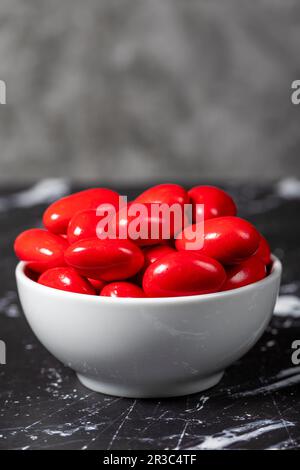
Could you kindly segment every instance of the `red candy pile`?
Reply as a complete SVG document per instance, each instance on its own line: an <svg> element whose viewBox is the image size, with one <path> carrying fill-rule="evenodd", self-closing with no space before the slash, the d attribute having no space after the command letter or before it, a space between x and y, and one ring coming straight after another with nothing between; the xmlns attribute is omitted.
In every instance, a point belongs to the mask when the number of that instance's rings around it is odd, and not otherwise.
<svg viewBox="0 0 300 470"><path fill-rule="evenodd" d="M50 205L45 212L43 218L45 229L30 229L18 235L14 246L16 255L19 259L27 262L27 270L32 273L32 279L43 285L62 290L83 294L116 297L170 297L203 294L234 289L256 282L264 278L271 263L271 252L268 243L251 223L236 216L237 208L231 196L219 188L208 186L198 186L186 191L182 186L174 184L162 184L150 188L138 196L134 202L145 205L146 211L141 225L157 227L156 236L147 238L132 237L127 229L132 219L124 208L119 206L119 194L109 189L99 188L82 191L63 198ZM177 221L171 219L170 239L166 240L161 236L165 222L163 217L153 217L148 210L152 203L168 205L166 206L192 204L192 221L178 234ZM95 211L101 206L115 209L120 215L116 224L116 238L100 239L97 225L102 216ZM197 216L202 216L204 220L203 246L196 250L188 249L189 243L201 228ZM118 235L122 229L127 231L125 239Z"/></svg>

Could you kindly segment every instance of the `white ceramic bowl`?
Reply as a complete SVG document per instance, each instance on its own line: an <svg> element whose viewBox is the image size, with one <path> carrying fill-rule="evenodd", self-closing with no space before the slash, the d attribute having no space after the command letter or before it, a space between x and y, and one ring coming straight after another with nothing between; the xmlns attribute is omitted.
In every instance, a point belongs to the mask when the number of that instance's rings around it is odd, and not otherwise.
<svg viewBox="0 0 300 470"><path fill-rule="evenodd" d="M223 375L224 369L245 354L258 340L268 324L273 311L280 284L281 262L275 258L271 274L259 282L234 290L212 294L185 297L142 299L100 297L66 292L40 285L28 278L24 272L25 263L19 263L16 270L17 285L22 306L28 322L38 338L51 353L66 365L74 369L83 385L95 391L118 396L140 398L178 396L198 392L217 384Z"/></svg>

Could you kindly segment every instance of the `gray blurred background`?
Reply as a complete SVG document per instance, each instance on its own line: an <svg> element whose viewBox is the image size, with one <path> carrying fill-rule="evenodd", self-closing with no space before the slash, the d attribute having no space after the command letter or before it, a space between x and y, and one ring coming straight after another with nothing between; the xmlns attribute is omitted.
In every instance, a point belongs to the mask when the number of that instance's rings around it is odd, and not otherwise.
<svg viewBox="0 0 300 470"><path fill-rule="evenodd" d="M7 82L7 104L0 107L0 182L31 181L41 178L61 176L84 181L92 180L133 183L156 179L163 180L202 179L271 179L300 174L300 106L291 105L291 81L300 78L300 0L106 0L0 0L0 78Z"/></svg>

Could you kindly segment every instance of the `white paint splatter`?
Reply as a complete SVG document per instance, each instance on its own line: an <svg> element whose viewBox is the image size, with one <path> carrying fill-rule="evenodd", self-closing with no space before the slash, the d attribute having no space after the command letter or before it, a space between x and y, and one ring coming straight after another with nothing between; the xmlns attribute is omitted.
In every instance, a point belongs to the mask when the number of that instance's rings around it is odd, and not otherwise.
<svg viewBox="0 0 300 470"><path fill-rule="evenodd" d="M58 178L48 178L40 181L28 189L6 196L0 197L0 211L4 211L8 209L20 207L19 208L31 207L38 204L49 203L69 193L70 189L70 185L66 180Z"/></svg>
<svg viewBox="0 0 300 470"><path fill-rule="evenodd" d="M276 185L276 193L281 197L287 199L296 199L300 198L300 180L297 180L299 179L293 177L289 177L282 180Z"/></svg>
<svg viewBox="0 0 300 470"><path fill-rule="evenodd" d="M277 300L274 311L274 315L282 317L286 316L296 318L300 318L300 299L297 297L293 295L281 295Z"/></svg>
<svg viewBox="0 0 300 470"><path fill-rule="evenodd" d="M204 436L204 439L201 443L187 449L188 450L217 450L227 448L237 443L250 440L258 437L263 434L282 428L285 428L289 426L294 426L294 423L283 420L274 421L269 419L267 420L259 420L245 424L245 425L223 430L223 431L217 434L209 436Z"/></svg>

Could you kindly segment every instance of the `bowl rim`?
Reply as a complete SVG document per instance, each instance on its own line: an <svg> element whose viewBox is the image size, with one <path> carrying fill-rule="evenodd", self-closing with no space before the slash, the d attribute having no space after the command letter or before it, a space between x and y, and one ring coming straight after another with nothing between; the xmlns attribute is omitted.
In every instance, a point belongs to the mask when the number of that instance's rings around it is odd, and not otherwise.
<svg viewBox="0 0 300 470"><path fill-rule="evenodd" d="M153 297L137 298L109 297L97 295L90 295L65 291L53 288L39 284L28 277L25 273L25 269L28 263L23 261L21 261L17 264L15 272L17 281L28 287L32 288L49 295L67 299L68 298L77 298L87 302L102 302L108 304L113 303L131 305L129 304L140 305L144 305L155 304L159 305L176 303L180 302L185 303L201 302L223 298L232 297L239 293L254 290L255 288L269 285L281 276L282 268L282 263L276 256L272 255L273 266L271 272L263 279L254 283L234 289L212 293L187 296L167 297Z"/></svg>

